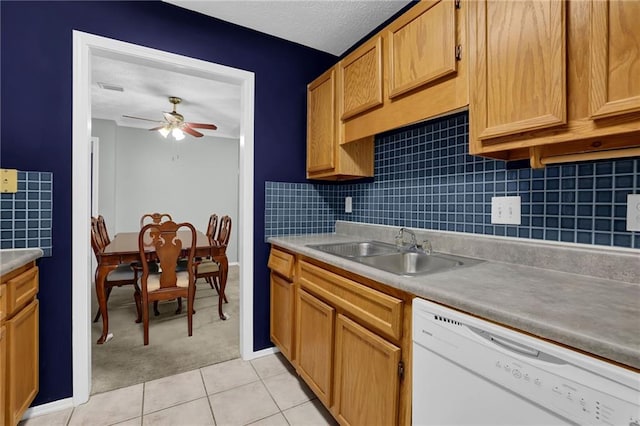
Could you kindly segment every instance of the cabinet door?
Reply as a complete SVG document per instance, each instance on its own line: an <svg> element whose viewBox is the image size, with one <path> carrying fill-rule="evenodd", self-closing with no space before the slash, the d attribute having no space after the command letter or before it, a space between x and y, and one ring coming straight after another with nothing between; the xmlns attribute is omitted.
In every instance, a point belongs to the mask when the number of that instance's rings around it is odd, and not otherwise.
<svg viewBox="0 0 640 426"><path fill-rule="evenodd" d="M271 339L278 347L286 358L292 361L293 357L292 351L294 315L294 285L279 275L271 272L270 287L270 331Z"/></svg>
<svg viewBox="0 0 640 426"><path fill-rule="evenodd" d="M24 412L34 399L38 391L39 365L39 344L38 321L39 310L38 299L34 301L20 311L12 318L6 322L7 332L7 384L7 425L17 424Z"/></svg>
<svg viewBox="0 0 640 426"><path fill-rule="evenodd" d="M640 111L640 59L638 51L640 44L640 2L636 1L610 0L592 0L591 11L591 72L590 109L592 118L604 118L632 112Z"/></svg>
<svg viewBox="0 0 640 426"><path fill-rule="evenodd" d="M388 33L389 47L389 98L394 98L414 89L456 72L456 23L455 4L453 0L439 0L437 1L425 1L413 8L410 12L396 20L389 28Z"/></svg>
<svg viewBox="0 0 640 426"><path fill-rule="evenodd" d="M335 120L336 116L335 105L335 71L333 67L308 85L307 102L307 173L315 173L333 170L335 166L335 154L334 146L336 139L336 131Z"/></svg>
<svg viewBox="0 0 640 426"><path fill-rule="evenodd" d="M331 379L333 371L333 350L335 310L315 297L299 288L297 302L297 314L296 353L298 372L318 397L328 407L331 403Z"/></svg>
<svg viewBox="0 0 640 426"><path fill-rule="evenodd" d="M470 70L470 122L472 126L472 153L478 152L473 145L473 139L482 140L566 124L566 107L565 2L554 0L525 0L519 1L479 0L468 2L470 10L469 40Z"/></svg>
<svg viewBox="0 0 640 426"><path fill-rule="evenodd" d="M344 316L339 314L336 323L335 372L335 400L333 409L341 424L358 425L393 425L398 423L399 364L401 352L399 348Z"/></svg>
<svg viewBox="0 0 640 426"><path fill-rule="evenodd" d="M382 37L378 35L361 46L342 60L339 64L338 69L340 73L340 85L339 94L341 101L341 119L344 120L370 109L383 103L382 94Z"/></svg>
<svg viewBox="0 0 640 426"><path fill-rule="evenodd" d="M0 328L0 425L4 425L6 422L5 418L4 418L6 410L6 397L7 369L6 363L7 357L7 335L6 328L3 324Z"/></svg>

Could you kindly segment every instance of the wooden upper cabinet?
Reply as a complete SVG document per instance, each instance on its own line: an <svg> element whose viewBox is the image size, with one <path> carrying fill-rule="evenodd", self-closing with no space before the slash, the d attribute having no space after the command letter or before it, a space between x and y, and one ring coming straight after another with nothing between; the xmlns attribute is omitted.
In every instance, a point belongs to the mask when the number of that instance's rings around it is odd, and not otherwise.
<svg viewBox="0 0 640 426"><path fill-rule="evenodd" d="M469 3L470 83L469 125L470 153L505 160L530 159L532 167L543 167L550 164L589 160L638 156L640 149L640 60L640 2L619 0L519 1L483 0Z"/></svg>
<svg viewBox="0 0 640 426"><path fill-rule="evenodd" d="M592 118L596 119L640 111L640 26L638 20L640 16L640 1L611 0L607 1L593 1L591 9L591 67L590 112Z"/></svg>
<svg viewBox="0 0 640 426"><path fill-rule="evenodd" d="M320 172L335 169L335 154L334 145L336 138L336 128L335 121L336 117L335 102L335 68L332 68L308 85L307 112L307 173Z"/></svg>
<svg viewBox="0 0 640 426"><path fill-rule="evenodd" d="M341 96L341 119L343 120L368 110L383 103L382 92L382 36L375 36L339 62L338 69L341 75L339 92Z"/></svg>
<svg viewBox="0 0 640 426"><path fill-rule="evenodd" d="M482 140L566 124L566 102L565 2L554 0L525 0L519 1L479 0L469 2L470 12L470 35L469 40L470 70L470 117L475 131L473 137Z"/></svg>
<svg viewBox="0 0 640 426"><path fill-rule="evenodd" d="M451 0L438 0L436 1L424 1L415 7L411 14L405 14L389 26L387 33L389 55L388 59L389 79L389 98L394 98L429 83L456 72L456 25L455 2Z"/></svg>

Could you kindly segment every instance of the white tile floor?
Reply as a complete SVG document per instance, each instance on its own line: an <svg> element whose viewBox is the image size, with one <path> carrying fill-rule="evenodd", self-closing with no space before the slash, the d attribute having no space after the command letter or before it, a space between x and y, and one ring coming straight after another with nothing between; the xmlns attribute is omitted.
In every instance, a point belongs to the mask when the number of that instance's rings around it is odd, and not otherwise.
<svg viewBox="0 0 640 426"><path fill-rule="evenodd" d="M297 376L288 362L279 354L262 357L249 362L237 359L164 378L92 396L86 404L70 409L29 419L20 423L20 426L113 425L125 426L142 425L189 425L260 425L264 426L293 425L337 425L335 421L304 383Z"/></svg>

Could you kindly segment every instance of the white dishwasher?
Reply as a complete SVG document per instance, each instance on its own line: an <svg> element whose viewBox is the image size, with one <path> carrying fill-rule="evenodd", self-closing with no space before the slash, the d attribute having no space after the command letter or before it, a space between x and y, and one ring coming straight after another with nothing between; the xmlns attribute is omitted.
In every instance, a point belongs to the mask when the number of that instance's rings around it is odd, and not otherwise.
<svg viewBox="0 0 640 426"><path fill-rule="evenodd" d="M413 299L413 376L412 425L534 425L538 426L576 424L583 425L611 425L640 426L640 374L596 359L551 343L499 326L422 299Z"/></svg>

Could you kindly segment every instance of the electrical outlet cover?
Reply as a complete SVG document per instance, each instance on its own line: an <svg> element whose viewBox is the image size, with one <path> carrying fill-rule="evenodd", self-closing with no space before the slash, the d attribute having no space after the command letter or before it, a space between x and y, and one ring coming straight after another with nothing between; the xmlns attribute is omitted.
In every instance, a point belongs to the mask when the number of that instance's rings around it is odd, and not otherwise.
<svg viewBox="0 0 640 426"><path fill-rule="evenodd" d="M627 231L640 231L640 194L627 194Z"/></svg>

